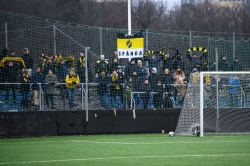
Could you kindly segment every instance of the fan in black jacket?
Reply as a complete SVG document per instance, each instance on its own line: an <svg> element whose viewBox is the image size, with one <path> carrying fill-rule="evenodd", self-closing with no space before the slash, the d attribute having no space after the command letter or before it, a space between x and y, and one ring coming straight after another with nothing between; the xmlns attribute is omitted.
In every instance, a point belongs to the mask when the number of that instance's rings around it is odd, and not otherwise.
<svg viewBox="0 0 250 166"><path fill-rule="evenodd" d="M23 73L20 79L20 83L22 83L20 87L21 93L22 94L21 105L20 103L21 107L26 107L27 109L28 105L27 101L28 97L28 94L30 90L30 86L31 78L28 74L28 71L27 70L23 70Z"/></svg>
<svg viewBox="0 0 250 166"><path fill-rule="evenodd" d="M160 80L157 84L155 92L156 91L157 92L154 96L154 100L153 98L155 108L161 108L161 107L163 103L163 95L164 89L162 83L161 85L161 81Z"/></svg>
<svg viewBox="0 0 250 166"><path fill-rule="evenodd" d="M143 95L141 96L143 101L143 104L144 108L143 106L144 109L149 108L151 107L147 104L149 104L150 93L151 91L151 87L148 80L147 79L144 81L143 88L143 92L146 92L141 94Z"/></svg>
<svg viewBox="0 0 250 166"><path fill-rule="evenodd" d="M165 91L168 92L172 92L173 90L174 78L172 74L170 74L169 69L165 69L165 73L161 76L161 82L164 86L165 84Z"/></svg>

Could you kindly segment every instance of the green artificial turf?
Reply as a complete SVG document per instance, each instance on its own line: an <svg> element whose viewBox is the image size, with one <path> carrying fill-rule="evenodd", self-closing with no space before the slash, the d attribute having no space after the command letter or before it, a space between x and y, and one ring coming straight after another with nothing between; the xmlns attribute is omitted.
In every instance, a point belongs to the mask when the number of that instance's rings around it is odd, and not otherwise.
<svg viewBox="0 0 250 166"><path fill-rule="evenodd" d="M206 135L203 137L190 137L178 136L170 137L166 134L122 134L120 135L101 135L79 136L66 136L50 137L28 138L22 138L0 139L0 165L19 165L42 166L54 165L57 166L67 166L92 165L96 166L125 165L131 166L134 165L151 165L149 166L158 165L198 166L202 165L221 166L250 166L250 135Z"/></svg>

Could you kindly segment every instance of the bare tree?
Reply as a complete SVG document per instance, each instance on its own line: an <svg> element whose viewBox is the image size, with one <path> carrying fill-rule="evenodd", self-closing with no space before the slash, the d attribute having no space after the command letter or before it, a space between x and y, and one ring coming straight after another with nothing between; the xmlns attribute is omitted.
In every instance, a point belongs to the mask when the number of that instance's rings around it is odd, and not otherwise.
<svg viewBox="0 0 250 166"><path fill-rule="evenodd" d="M162 2L164 1L156 2L152 0L136 0L132 5L132 14L135 21L134 20L135 26L135 28L142 28L144 29L157 27L156 24L160 20L161 20L163 16L166 11L167 7L165 3Z"/></svg>

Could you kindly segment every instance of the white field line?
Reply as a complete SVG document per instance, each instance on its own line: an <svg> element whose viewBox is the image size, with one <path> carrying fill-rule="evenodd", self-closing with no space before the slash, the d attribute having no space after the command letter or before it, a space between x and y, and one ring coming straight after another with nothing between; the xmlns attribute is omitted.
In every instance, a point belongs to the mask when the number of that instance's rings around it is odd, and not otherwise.
<svg viewBox="0 0 250 166"><path fill-rule="evenodd" d="M151 142L122 142L116 141L118 142L110 141L105 141L107 142L101 141L96 141L78 140L70 140L66 141L50 141L32 142L28 142L10 143L0 143L0 145L7 145L24 144L39 144L56 143L86 143L103 144L121 144L130 145L128 144L135 145L141 145L164 144L196 144L213 143L249 143L250 141L241 141L237 140L233 141L200 141L190 142L192 141L182 142L177 141L175 142L171 141L167 141Z"/></svg>
<svg viewBox="0 0 250 166"><path fill-rule="evenodd" d="M204 155L198 154L200 155L182 155L164 156L143 156L125 157L122 156L118 157L109 157L91 158L87 158L73 159L55 160L49 160L31 161L13 162L0 162L0 165L4 165L21 164L25 164L42 163L47 163L64 162L81 161L98 160L107 160L124 159L133 159L150 158L177 158L194 157L239 157L250 156L250 154L232 154L220 155L214 154L208 155Z"/></svg>

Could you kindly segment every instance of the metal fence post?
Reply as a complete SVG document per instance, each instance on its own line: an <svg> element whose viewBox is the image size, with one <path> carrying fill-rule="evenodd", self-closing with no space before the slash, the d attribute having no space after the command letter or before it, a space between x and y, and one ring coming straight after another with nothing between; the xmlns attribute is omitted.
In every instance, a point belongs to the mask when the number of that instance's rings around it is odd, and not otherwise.
<svg viewBox="0 0 250 166"><path fill-rule="evenodd" d="M145 42L145 46L146 50L144 50L144 52L148 50L148 29L146 29L146 35ZM146 61L146 65L148 68L148 61Z"/></svg>
<svg viewBox="0 0 250 166"><path fill-rule="evenodd" d="M102 28L100 26L99 30L99 34L100 42L100 55L104 54L102 52Z"/></svg>
<svg viewBox="0 0 250 166"><path fill-rule="evenodd" d="M8 48L8 31L7 22L5 22L5 48Z"/></svg>
<svg viewBox="0 0 250 166"><path fill-rule="evenodd" d="M233 32L233 42L232 40L233 44L233 61L235 58L235 32Z"/></svg>
<svg viewBox="0 0 250 166"><path fill-rule="evenodd" d="M189 34L189 40L190 38L189 42L190 40L189 46L191 49L192 45L192 31L190 29Z"/></svg>
<svg viewBox="0 0 250 166"><path fill-rule="evenodd" d="M56 55L56 28L54 24L53 27L53 36L54 50L54 55Z"/></svg>
<svg viewBox="0 0 250 166"><path fill-rule="evenodd" d="M85 47L85 57L86 55L85 59L86 57L85 64L86 62L85 66L86 64L85 73L85 103L86 117L86 121L88 121L88 68L87 63L88 65L87 61L88 63L88 54L87 56L88 52L88 49L90 49L90 47ZM83 95L82 98L83 100Z"/></svg>

